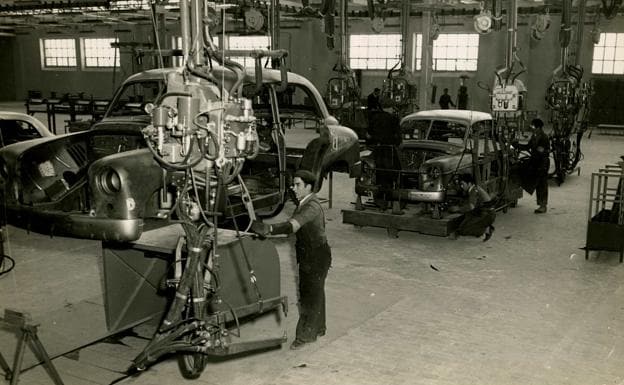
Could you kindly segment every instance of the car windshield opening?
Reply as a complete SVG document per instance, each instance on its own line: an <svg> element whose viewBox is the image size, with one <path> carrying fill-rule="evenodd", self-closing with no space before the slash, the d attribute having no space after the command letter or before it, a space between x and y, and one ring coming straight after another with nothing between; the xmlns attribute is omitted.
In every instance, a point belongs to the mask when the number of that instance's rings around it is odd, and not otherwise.
<svg viewBox="0 0 624 385"><path fill-rule="evenodd" d="M464 140L466 132L466 126L460 123L440 120L432 120L429 130L427 134L426 139L454 143L462 144Z"/></svg>
<svg viewBox="0 0 624 385"><path fill-rule="evenodd" d="M153 80L130 83L126 84L114 100L108 116L125 116L148 115L144 109L145 103L153 103L161 94L165 92L165 85L163 81Z"/></svg>

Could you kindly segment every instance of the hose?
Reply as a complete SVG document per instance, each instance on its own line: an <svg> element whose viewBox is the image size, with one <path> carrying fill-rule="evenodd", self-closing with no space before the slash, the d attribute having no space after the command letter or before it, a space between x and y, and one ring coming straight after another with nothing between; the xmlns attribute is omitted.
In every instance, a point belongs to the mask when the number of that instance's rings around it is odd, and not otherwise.
<svg viewBox="0 0 624 385"><path fill-rule="evenodd" d="M159 155L157 150L153 146L152 142L147 135L144 135L146 140L147 146L150 151L156 160L167 168L172 169L178 171L184 171L194 167L200 163L204 159L205 153L205 146L202 145L198 138L193 135L190 147L181 165L174 164L167 161ZM188 163L190 159L191 155L193 151L195 141L199 142L201 156L198 156L197 159L190 163Z"/></svg>

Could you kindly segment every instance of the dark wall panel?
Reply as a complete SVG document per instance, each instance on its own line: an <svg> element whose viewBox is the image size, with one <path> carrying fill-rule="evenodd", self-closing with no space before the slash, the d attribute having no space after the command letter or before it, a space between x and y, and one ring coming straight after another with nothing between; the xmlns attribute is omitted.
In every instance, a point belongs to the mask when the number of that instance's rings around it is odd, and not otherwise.
<svg viewBox="0 0 624 385"><path fill-rule="evenodd" d="M624 125L624 110L622 100L624 100L624 78L619 79L599 78L594 80L594 94L591 102L592 108L590 116L590 122L592 125L603 124L609 124Z"/></svg>
<svg viewBox="0 0 624 385"><path fill-rule="evenodd" d="M14 37L0 37L0 50L1 54L0 65L0 74L2 74L2 79L0 82L0 101L14 101L17 97L17 93L15 81L15 69L14 60L15 56L14 54L16 45Z"/></svg>

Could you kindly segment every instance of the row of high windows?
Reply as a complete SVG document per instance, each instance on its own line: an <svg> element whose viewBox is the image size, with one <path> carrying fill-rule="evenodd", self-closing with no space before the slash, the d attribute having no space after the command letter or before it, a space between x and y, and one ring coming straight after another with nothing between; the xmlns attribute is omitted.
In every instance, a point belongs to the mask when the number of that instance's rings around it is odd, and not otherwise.
<svg viewBox="0 0 624 385"><path fill-rule="evenodd" d="M388 70L399 65L401 60L402 44L400 34L354 34L349 36L349 65L351 69L374 70ZM477 71L479 44L479 35L475 33L466 34L440 34L433 44L432 57L434 71ZM624 33L601 33L599 42L593 46L592 74L624 74ZM111 68L119 65L119 50L110 46L118 39L110 38L80 38L82 56L80 57L83 68ZM78 64L76 40L72 38L52 39L41 39L42 66L49 69L60 68L76 68ZM229 50L269 49L271 39L266 36L230 36L227 41ZM418 71L422 65L422 34L415 34L413 48L413 58L404 58L407 63L411 59L411 67ZM252 59L244 57L230 57L235 61L247 66L253 65ZM173 40L174 48L181 48L181 37ZM181 59L177 59L175 65L181 65Z"/></svg>

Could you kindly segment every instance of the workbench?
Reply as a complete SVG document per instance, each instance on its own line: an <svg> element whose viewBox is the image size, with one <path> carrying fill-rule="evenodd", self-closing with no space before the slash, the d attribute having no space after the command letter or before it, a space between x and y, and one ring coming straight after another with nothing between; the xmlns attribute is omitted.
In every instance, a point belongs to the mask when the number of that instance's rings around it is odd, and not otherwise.
<svg viewBox="0 0 624 385"><path fill-rule="evenodd" d="M171 292L165 293L165 280L171 276L175 259L175 251L179 236L183 234L181 225L175 224L147 231L135 242L128 243L102 242L104 273L104 303L107 328L112 333L128 329L156 317L160 317L165 311ZM268 240L258 240L245 233L239 238L233 230L218 229L217 238L218 269L221 274L220 285L220 295L224 303L231 307L243 309L249 304L257 302L255 289L250 282L250 274L243 253L246 253L256 276L258 289L263 299L268 301L280 297L280 276L279 257L273 243Z"/></svg>

